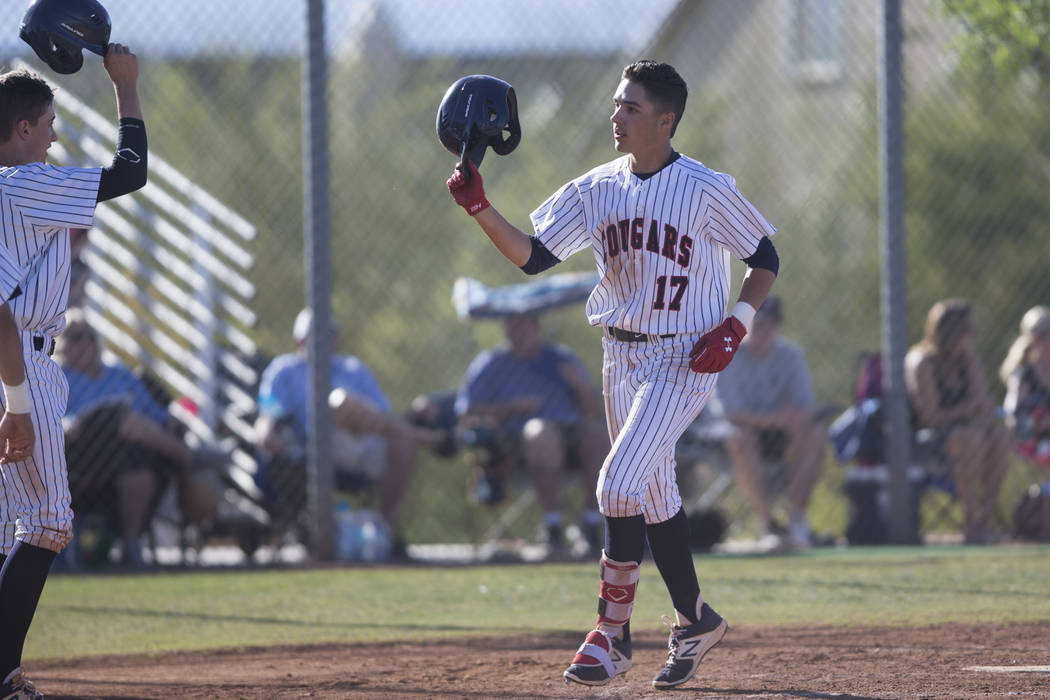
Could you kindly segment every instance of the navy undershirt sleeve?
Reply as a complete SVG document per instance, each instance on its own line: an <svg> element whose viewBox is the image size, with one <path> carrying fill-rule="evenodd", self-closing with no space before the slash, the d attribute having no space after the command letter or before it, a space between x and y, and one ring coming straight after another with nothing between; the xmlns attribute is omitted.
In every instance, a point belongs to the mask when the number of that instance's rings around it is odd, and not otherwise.
<svg viewBox="0 0 1050 700"><path fill-rule="evenodd" d="M743 260L748 267L753 268L770 270L776 275L779 270L779 258L776 250L770 239L764 236L761 240L755 252L749 257Z"/></svg>
<svg viewBox="0 0 1050 700"><path fill-rule="evenodd" d="M532 251L529 260L519 268L527 274L532 275L537 274L561 262L555 255L540 242L534 235L530 240L532 247Z"/></svg>
<svg viewBox="0 0 1050 700"><path fill-rule="evenodd" d="M119 122L117 146L112 163L103 169L100 178L97 202L103 202L139 189L145 185L147 180L147 141L144 120L132 118L121 118Z"/></svg>

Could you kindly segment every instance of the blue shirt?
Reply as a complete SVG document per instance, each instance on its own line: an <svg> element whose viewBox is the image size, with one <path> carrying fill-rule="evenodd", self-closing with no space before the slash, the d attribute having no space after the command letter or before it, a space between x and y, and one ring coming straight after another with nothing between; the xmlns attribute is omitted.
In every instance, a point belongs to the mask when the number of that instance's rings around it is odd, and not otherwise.
<svg viewBox="0 0 1050 700"><path fill-rule="evenodd" d="M289 416L293 418L295 430L299 437L305 440L308 417L308 389L309 379L307 358L298 352L277 356L264 371L260 379L259 396L259 410L275 419ZM390 404L370 370L356 356L332 356L331 367L331 390L340 388L356 396L369 400L385 413L390 412Z"/></svg>
<svg viewBox="0 0 1050 700"><path fill-rule="evenodd" d="M587 376L582 362L566 348L553 345L544 345L534 358L518 358L505 347L483 351L470 363L456 401L456 412L463 416L476 404L507 402L521 397L536 396L542 399L541 407L533 416L517 415L508 418L502 426L509 431L520 430L529 418L537 417L560 422L575 422L581 419L574 391L561 375L560 367L566 363L574 364L580 376Z"/></svg>
<svg viewBox="0 0 1050 700"><path fill-rule="evenodd" d="M69 394L66 412L67 417L78 418L85 412L99 405L118 402L126 404L135 412L143 414L163 425L168 419L168 408L156 402L142 381L131 371L122 365L112 364L104 364L100 376L94 377L68 367L63 367L69 386Z"/></svg>

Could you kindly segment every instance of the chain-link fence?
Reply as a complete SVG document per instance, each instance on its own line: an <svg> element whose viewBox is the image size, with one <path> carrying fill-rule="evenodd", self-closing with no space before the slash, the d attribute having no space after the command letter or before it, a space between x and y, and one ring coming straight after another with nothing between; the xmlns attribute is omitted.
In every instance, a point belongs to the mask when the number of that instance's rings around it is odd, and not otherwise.
<svg viewBox="0 0 1050 700"><path fill-rule="evenodd" d="M414 398L457 389L474 355L503 341L501 324L457 318L450 299L455 279L468 276L492 286L524 281L449 198L444 185L455 160L435 139L435 110L446 88L463 74L486 73L508 80L517 92L524 138L513 155L485 158L486 191L508 219L527 229L527 214L563 182L616 155L611 147L611 98L623 65L643 56L673 63L689 85L689 105L673 143L676 149L735 177L741 190L776 227L782 269L775 290L785 301L783 333L806 350L820 402L845 406L852 402L861 353L880 349L878 133L876 94L880 9L868 0L685 0L463 4L397 0L330 0L325 11L330 132L332 312L340 330L337 351L355 356L370 369L394 413L408 413ZM275 357L296 351L292 325L304 302L301 88L305 2L109 0L114 40L128 44L140 56L142 96L152 157L167 163L180 185L154 178L150 185L179 193L145 202L154 217L104 205L83 257L91 274L86 303L113 357L155 378L182 408L183 424L203 416L205 443L241 452L236 462L248 476L259 469L254 399L261 370ZM1003 396L997 370L1025 310L1050 296L1044 265L1048 133L1045 65L1034 59L1013 72L995 70L965 43L982 4L915 0L903 2L909 339L919 341L927 309L942 297L965 297L973 302L981 358L995 398ZM531 538L541 517L524 478L510 478L504 506L477 505L470 450L446 458L420 446L400 509L401 531L408 544L477 542L491 535ZM154 240L190 270L231 251L186 247L161 220L187 223L187 229L226 224L200 202L218 203L252 232L232 235L245 254L235 280L212 266L188 300L126 271L155 256L146 248L113 244L124 229ZM62 77L46 69L16 35L22 8L8 2L0 10L0 51L7 65L23 59L67 95L108 119L114 114L112 90L94 55L79 73ZM546 314L543 333L577 352L597 386L601 365L599 336L576 306ZM815 527L841 535L847 510L831 453L810 508ZM170 284L184 291L195 287L173 262L158 264ZM380 508L382 494L343 487L339 496ZM90 148L69 144L66 163L102 163ZM205 321L221 355L190 342ZM146 326L164 329L191 359L158 342ZM583 497L565 489L566 519L584 510ZM591 271L591 257L580 254L555 271ZM263 485L281 494L306 478L301 470L284 483ZM1004 486L1003 503L1018 497L1024 475ZM76 117L60 109L59 144ZM939 527L958 527L950 502ZM734 294L744 267L734 261ZM263 499L248 483L237 493ZM271 511L256 522L291 518ZM246 296L230 303L231 284Z"/></svg>

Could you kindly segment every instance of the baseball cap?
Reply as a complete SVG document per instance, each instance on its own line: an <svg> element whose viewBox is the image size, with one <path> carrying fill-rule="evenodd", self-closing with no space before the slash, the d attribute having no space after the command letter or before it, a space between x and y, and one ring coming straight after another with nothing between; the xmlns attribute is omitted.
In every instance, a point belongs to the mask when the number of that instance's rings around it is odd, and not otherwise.
<svg viewBox="0 0 1050 700"><path fill-rule="evenodd" d="M305 341L311 332L312 324L312 310L309 308L304 308L298 314L293 325L293 337L296 343L301 343ZM329 322L333 333L340 331L339 323L333 319Z"/></svg>

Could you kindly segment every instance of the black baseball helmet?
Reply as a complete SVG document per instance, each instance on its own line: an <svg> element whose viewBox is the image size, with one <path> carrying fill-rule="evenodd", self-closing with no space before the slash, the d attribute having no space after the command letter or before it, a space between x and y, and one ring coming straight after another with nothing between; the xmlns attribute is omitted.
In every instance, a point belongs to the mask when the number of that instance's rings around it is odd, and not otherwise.
<svg viewBox="0 0 1050 700"><path fill-rule="evenodd" d="M436 120L437 134L444 147L459 157L462 163L468 158L479 167L489 145L499 155L508 155L520 142L521 134L515 91L509 83L489 75L469 75L459 79L448 88L440 104Z"/></svg>
<svg viewBox="0 0 1050 700"><path fill-rule="evenodd" d="M22 18L19 35L47 65L57 72L63 74L76 73L83 64L82 48L104 57L109 41L112 23L106 10L97 0L33 0Z"/></svg>

